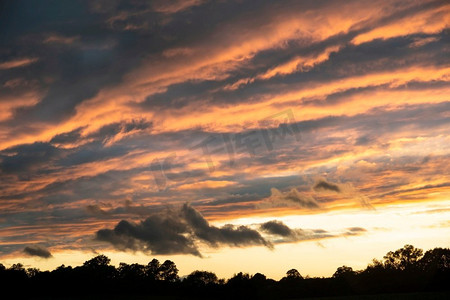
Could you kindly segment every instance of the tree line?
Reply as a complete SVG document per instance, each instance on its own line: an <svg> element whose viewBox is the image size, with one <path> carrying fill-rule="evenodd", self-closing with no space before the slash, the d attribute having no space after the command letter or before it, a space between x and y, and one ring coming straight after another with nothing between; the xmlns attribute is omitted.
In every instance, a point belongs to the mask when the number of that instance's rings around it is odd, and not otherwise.
<svg viewBox="0 0 450 300"><path fill-rule="evenodd" d="M156 296L170 299L187 298L234 298L259 299L300 298L305 297L394 293L427 292L435 291L450 292L450 248L435 248L425 252L411 245L405 245L403 248L389 252L380 260L375 259L363 270L356 271L347 266L339 267L331 277L311 278L302 276L297 269L288 270L285 277L277 281L267 278L264 274L258 273L252 275L240 272L227 280L218 278L213 272L197 270L180 279L176 265L173 261L167 260L161 263L156 259L151 260L147 265L122 263L117 267L110 264L110 259L104 255L99 255L76 267L62 265L51 271L41 271L35 268L26 268L20 263L14 264L7 268L0 263L0 283L7 289L13 289L18 296L30 297L49 296L61 298L77 296L138 295Z"/></svg>

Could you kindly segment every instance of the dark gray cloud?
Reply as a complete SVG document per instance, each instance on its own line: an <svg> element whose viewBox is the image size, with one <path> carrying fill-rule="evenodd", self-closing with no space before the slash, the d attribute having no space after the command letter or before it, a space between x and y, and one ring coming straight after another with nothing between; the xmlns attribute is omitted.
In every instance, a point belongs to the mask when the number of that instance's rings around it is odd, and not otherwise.
<svg viewBox="0 0 450 300"><path fill-rule="evenodd" d="M237 226L229 224L219 227L213 226L194 208L188 204L184 204L180 209L170 210L163 213L155 213L138 223L133 223L123 220L118 223L114 229L101 229L96 234L96 240L111 243L116 249L124 251L128 250L148 252L154 254L189 254L202 257L199 248L199 244L204 243L211 247L230 246L238 247L255 246L265 246L273 249L273 243L288 243L351 235L357 235L367 231L359 227L348 228L344 233L331 233L322 229L293 229L278 220L269 221L261 224L257 224L255 229L248 226ZM263 237L264 233L268 238Z"/></svg>
<svg viewBox="0 0 450 300"><path fill-rule="evenodd" d="M271 247L270 243L265 240L257 231L245 226L235 226L228 224L222 227L211 226L205 218L196 210L192 206L185 204L182 208L181 212L188 225L191 227L196 237L206 242L210 245L216 247L220 244L235 246L260 245Z"/></svg>
<svg viewBox="0 0 450 300"><path fill-rule="evenodd" d="M112 158L119 157L126 155L134 146L128 146L125 144L116 144L109 146L105 146L103 142L97 141L95 142L88 143L76 149L72 149L67 155L59 160L58 164L63 167L72 166L98 161L104 161Z"/></svg>
<svg viewBox="0 0 450 300"><path fill-rule="evenodd" d="M341 190L339 186L333 183L331 183L325 180L320 180L314 184L313 189L316 191L333 191L338 193L342 191Z"/></svg>
<svg viewBox="0 0 450 300"><path fill-rule="evenodd" d="M344 231L332 233L322 229L301 229L297 228L295 229L291 228L280 221L276 220L272 220L259 225L260 230L270 235L281 237L272 241L275 243L288 243L311 240L315 240L327 238L351 236L360 235L366 232L367 230L361 227L354 227L348 228Z"/></svg>
<svg viewBox="0 0 450 300"><path fill-rule="evenodd" d="M92 138L98 140L104 141L108 138L110 138L120 133L128 133L132 131L140 131L145 130L151 128L152 123L143 119L134 119L134 120L123 122L116 122L106 125L105 125L96 131L88 135L86 138Z"/></svg>
<svg viewBox="0 0 450 300"><path fill-rule="evenodd" d="M17 146L0 151L0 170L5 173L23 173L32 171L40 173L46 173L47 170L37 168L44 163L51 166L57 159L63 156L66 151L55 147L49 143L39 142L31 144L26 144Z"/></svg>
<svg viewBox="0 0 450 300"><path fill-rule="evenodd" d="M264 231L269 232L267 233L283 236L289 236L293 234L293 232L288 226L283 223L279 221L273 220L275 221L271 221L261 224L260 228Z"/></svg>
<svg viewBox="0 0 450 300"><path fill-rule="evenodd" d="M34 256L47 259L52 257L52 256L51 252L47 249L41 246L37 245L31 245L33 246L28 246L24 248L23 252L27 254L27 255Z"/></svg>
<svg viewBox="0 0 450 300"><path fill-rule="evenodd" d="M339 236L339 234L332 234L322 229L313 229L315 230L307 229L298 229L300 228L293 229L286 225L282 222L277 220L272 220L259 225L259 228L264 232L271 235L281 237L274 240L274 243L289 243L301 241L310 240L320 239Z"/></svg>
<svg viewBox="0 0 450 300"><path fill-rule="evenodd" d="M153 254L190 254L200 256L201 255L191 236L184 236L189 233L189 229L184 222L174 215L167 214L165 215L154 215L137 224L131 223L127 221L123 220L118 223L113 230L107 229L99 230L96 234L97 240L111 243L114 247L120 250L128 250L149 252Z"/></svg>
<svg viewBox="0 0 450 300"><path fill-rule="evenodd" d="M352 227L347 229L351 232L363 232L367 231L367 230L361 227Z"/></svg>
<svg viewBox="0 0 450 300"><path fill-rule="evenodd" d="M216 247L220 245L224 245L240 247L254 245L263 245L271 248L270 242L266 241L257 231L245 226L240 226L226 225L222 227L217 227L210 225L206 219L196 210L188 204L184 204L180 210L169 210L164 213L154 214L142 221L136 224L123 220L116 225L114 229L105 229L99 230L96 234L96 240L108 242L118 249L123 250L127 250L149 252L153 254L189 254L201 256L197 246L198 242L204 242L211 246Z"/></svg>
<svg viewBox="0 0 450 300"><path fill-rule="evenodd" d="M76 143L81 137L81 132L83 128L81 127L69 132L62 133L54 136L50 141L51 144L67 144Z"/></svg>

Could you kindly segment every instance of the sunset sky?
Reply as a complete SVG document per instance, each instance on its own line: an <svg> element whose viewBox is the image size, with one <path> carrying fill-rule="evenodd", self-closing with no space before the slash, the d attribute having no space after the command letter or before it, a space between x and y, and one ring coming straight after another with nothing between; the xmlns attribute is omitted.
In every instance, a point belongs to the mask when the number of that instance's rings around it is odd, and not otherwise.
<svg viewBox="0 0 450 300"><path fill-rule="evenodd" d="M342 264L361 270L372 260L410 243L419 248L450 247L450 1L270 1L230 0L138 1L98 0L90 1L2 1L0 5L0 262L8 266L16 262L46 270L62 264L76 266L102 252L112 259L112 264L137 262L147 264L152 258L173 260L183 276L196 269L213 271L220 277L230 277L236 272L262 273L277 280L294 267L304 276L330 276Z"/></svg>

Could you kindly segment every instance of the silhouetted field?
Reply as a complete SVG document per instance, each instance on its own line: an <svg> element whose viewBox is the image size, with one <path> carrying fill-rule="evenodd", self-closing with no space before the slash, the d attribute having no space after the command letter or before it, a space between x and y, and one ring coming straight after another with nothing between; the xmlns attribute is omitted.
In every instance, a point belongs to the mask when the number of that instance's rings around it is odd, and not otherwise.
<svg viewBox="0 0 450 300"><path fill-rule="evenodd" d="M161 264L155 258L146 265L121 263L118 268L109 264L111 260L102 254L75 268L61 266L52 271L42 271L32 268L25 269L20 263L7 268L0 264L0 281L3 287L15 292L16 298L41 299L163 299L334 299L450 299L450 248L437 248L424 252L410 245L406 245L394 252L388 252L381 261L375 259L364 270L354 271L351 267L343 266L338 268L331 278L304 278L297 269L288 270L285 277L277 281L268 278L260 273L249 275L241 272L226 280L217 278L214 273L206 271L195 271L180 280L175 262L168 260Z"/></svg>

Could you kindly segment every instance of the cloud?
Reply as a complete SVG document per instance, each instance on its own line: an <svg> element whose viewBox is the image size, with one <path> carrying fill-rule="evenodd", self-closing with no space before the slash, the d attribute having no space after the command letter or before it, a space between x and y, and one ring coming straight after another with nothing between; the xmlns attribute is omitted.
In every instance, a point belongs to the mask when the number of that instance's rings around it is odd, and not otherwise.
<svg viewBox="0 0 450 300"><path fill-rule="evenodd" d="M347 232L344 233L344 235L350 236L363 234L364 233L368 231L364 228L360 227L350 227L352 228L347 228Z"/></svg>
<svg viewBox="0 0 450 300"><path fill-rule="evenodd" d="M325 192L329 191L338 193L355 200L359 202L362 206L373 210L373 206L370 203L370 198L365 195L361 193L354 187L352 183L346 183L344 184L340 183L338 184L332 183L324 179L320 179L313 185L313 190L317 192Z"/></svg>
<svg viewBox="0 0 450 300"><path fill-rule="evenodd" d="M316 191L328 191L341 192L341 191L338 185L328 182L325 180L321 180L317 182L316 182L313 188Z"/></svg>
<svg viewBox="0 0 450 300"><path fill-rule="evenodd" d="M363 232L367 231L367 230L361 227L352 227L347 229L351 232Z"/></svg>
<svg viewBox="0 0 450 300"><path fill-rule="evenodd" d="M185 204L176 210L170 209L162 213L155 213L138 223L134 223L123 220L118 223L114 229L103 229L96 232L96 240L110 243L117 249L123 251L141 251L155 255L186 254L202 257L199 248L202 243L215 248L222 246L240 247L255 246L265 246L272 250L274 243L293 243L302 241L361 234L367 230L359 227L348 228L344 232L332 233L322 229L293 229L278 220L274 220L252 226L237 226L230 224L218 227L212 225L194 208L190 204Z"/></svg>
<svg viewBox="0 0 450 300"><path fill-rule="evenodd" d="M210 245L216 247L220 244L235 246L262 245L269 247L271 247L270 243L265 240L257 231L245 226L235 226L228 224L220 228L209 225L208 221L196 210L191 205L184 204L181 211L183 217L192 229L195 236Z"/></svg>
<svg viewBox="0 0 450 300"><path fill-rule="evenodd" d="M89 205L87 206L86 207L86 211L91 214L93 215L100 216L105 216L109 215L109 212L104 210L98 205Z"/></svg>
<svg viewBox="0 0 450 300"><path fill-rule="evenodd" d="M68 45L73 44L75 41L79 39L79 36L71 36L71 37L59 35L57 34L54 34L50 35L42 42L45 43L63 44Z"/></svg>
<svg viewBox="0 0 450 300"><path fill-rule="evenodd" d="M152 5L153 9L157 12L163 13L170 14L176 13L187 9L191 7L201 5L206 0L173 0L169 1L165 0L157 0L152 3Z"/></svg>
<svg viewBox="0 0 450 300"><path fill-rule="evenodd" d="M198 211L188 204L184 204L179 210L169 210L163 213L155 214L138 223L133 223L123 220L118 223L114 229L104 229L97 231L96 236L97 240L111 243L116 248L120 250L127 250L149 252L156 255L161 254L189 254L197 256L202 256L198 249L198 242L204 242L213 247L224 245L239 247L253 245L263 245L271 248L271 243L265 240L257 231L245 226L240 226L226 225L220 228L210 225Z"/></svg>
<svg viewBox="0 0 450 300"><path fill-rule="evenodd" d="M286 243L302 241L307 240L313 240L326 238L338 236L339 235L334 235L322 229L307 230L305 229L293 229L286 225L282 222L277 220L273 220L260 224L259 227L262 231L271 235L282 237L279 239L275 239L273 243Z"/></svg>
<svg viewBox="0 0 450 300"><path fill-rule="evenodd" d="M261 224L260 227L262 230L267 232L271 234L274 234L282 236L290 236L294 233L293 232L288 226L283 223L279 221L273 220L275 221L271 221Z"/></svg>
<svg viewBox="0 0 450 300"><path fill-rule="evenodd" d="M15 68L23 67L29 65L38 61L38 59L36 58L24 58L22 59L17 59L0 63L0 70L5 70Z"/></svg>
<svg viewBox="0 0 450 300"><path fill-rule="evenodd" d="M271 193L270 200L275 206L285 204L292 205L296 205L301 207L314 209L315 208L319 208L320 204L311 196L304 194L300 192L294 188L289 191L284 193L280 191L276 188L271 188Z"/></svg>
<svg viewBox="0 0 450 300"><path fill-rule="evenodd" d="M35 256L47 259L53 257L50 251L47 249L41 246L37 245L31 245L33 246L28 246L23 249L23 252L31 256Z"/></svg>
<svg viewBox="0 0 450 300"><path fill-rule="evenodd" d="M149 252L156 255L163 254L191 254L197 256L201 256L200 252L195 244L193 239L189 234L189 229L184 222L175 215L176 214L155 214L136 224L123 220L118 223L113 230L107 229L98 230L96 234L96 239L100 241L105 241L110 243L119 250L127 250Z"/></svg>
<svg viewBox="0 0 450 300"><path fill-rule="evenodd" d="M64 150L59 149L48 143L38 142L31 144L26 144L6 149L0 152L0 170L6 173L14 173L27 172L31 170L36 170L40 166L44 164L50 164L53 162L63 154Z"/></svg>
<svg viewBox="0 0 450 300"><path fill-rule="evenodd" d="M66 132L55 135L50 141L51 144L63 144L61 145L68 144L75 144L81 137L81 132L84 128L82 127L76 129L69 132Z"/></svg>
<svg viewBox="0 0 450 300"><path fill-rule="evenodd" d="M272 220L259 225L260 230L270 235L274 236L278 236L281 238L276 238L272 241L275 243L289 243L303 241L314 240L318 240L326 238L340 237L360 235L367 231L367 230L361 227L354 227L348 228L343 231L332 233L322 229L298 229L300 228L293 229L286 225L282 222L277 220Z"/></svg>

